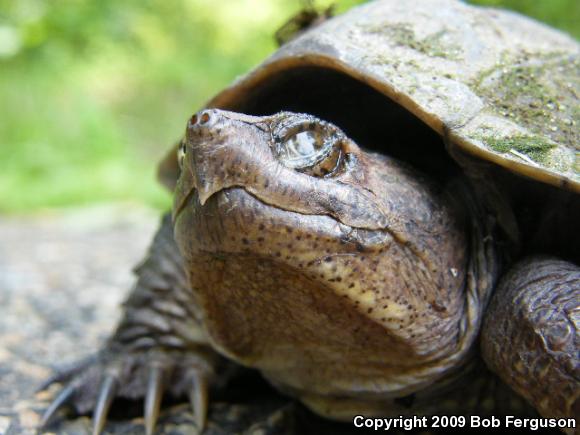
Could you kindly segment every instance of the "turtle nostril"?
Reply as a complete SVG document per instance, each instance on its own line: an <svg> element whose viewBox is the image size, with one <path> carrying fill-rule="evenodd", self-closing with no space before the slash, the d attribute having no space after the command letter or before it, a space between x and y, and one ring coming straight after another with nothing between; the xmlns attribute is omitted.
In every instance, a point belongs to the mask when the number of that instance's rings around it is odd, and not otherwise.
<svg viewBox="0 0 580 435"><path fill-rule="evenodd" d="M193 138L207 137L211 136L213 130L215 122L219 120L219 116L211 110L202 110L194 114L190 117L186 127L189 135Z"/></svg>
<svg viewBox="0 0 580 435"><path fill-rule="evenodd" d="M206 112L205 112L201 115L200 120L200 124L206 124L210 119L210 115Z"/></svg>

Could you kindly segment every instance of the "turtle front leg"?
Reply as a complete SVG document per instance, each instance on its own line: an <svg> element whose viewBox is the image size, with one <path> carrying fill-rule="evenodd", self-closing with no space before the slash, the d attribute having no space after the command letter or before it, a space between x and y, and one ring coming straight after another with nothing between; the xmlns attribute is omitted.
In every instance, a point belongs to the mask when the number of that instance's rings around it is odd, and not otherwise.
<svg viewBox="0 0 580 435"><path fill-rule="evenodd" d="M197 306L188 285L181 257L174 240L170 216L166 215L163 219L144 262L136 268L137 282L124 307L123 317L115 332L103 348L94 357L56 375L47 382L44 387L56 382L64 383L64 387L45 413L41 426L46 426L60 407L71 403L80 414L93 410L93 434L99 434L104 427L109 409L115 398L144 399L146 433L153 433L163 393L177 397L189 395L198 427L202 428L205 422L207 407L208 384L223 367L224 361L210 348L198 320Z"/></svg>
<svg viewBox="0 0 580 435"><path fill-rule="evenodd" d="M532 257L519 262L502 280L493 297L486 315L482 332L482 350L485 361L503 380L528 401L545 417L580 417L580 266L550 257Z"/></svg>

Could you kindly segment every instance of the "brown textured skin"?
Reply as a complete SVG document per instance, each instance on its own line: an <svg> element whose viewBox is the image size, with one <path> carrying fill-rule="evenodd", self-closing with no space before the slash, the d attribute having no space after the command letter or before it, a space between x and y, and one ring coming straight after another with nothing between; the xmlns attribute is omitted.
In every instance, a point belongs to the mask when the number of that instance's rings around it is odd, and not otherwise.
<svg viewBox="0 0 580 435"><path fill-rule="evenodd" d="M478 271L469 259L485 257L481 243L473 243L477 251L468 253L466 212L433 182L397 161L361 150L346 137L343 146L351 161L344 171L331 178L315 178L287 168L275 159L271 150L271 132L285 117L298 115L279 114L268 117L255 117L210 109L197 115L188 127L186 153L176 191L174 208L175 234L202 317L202 323L213 346L228 357L244 365L256 368L275 384L298 397L317 410L335 418L348 418L353 410L368 411L370 402L404 396L425 388L459 370L467 360L478 329L481 311L493 280L493 260ZM361 402L350 406L347 412L320 409L323 397ZM476 283L467 279L468 270L483 278Z"/></svg>
<svg viewBox="0 0 580 435"><path fill-rule="evenodd" d="M482 333L482 350L485 361L504 381L525 398L545 417L580 417L580 362L578 356L580 345L580 266L550 257L531 257L516 264L501 281L488 309Z"/></svg>

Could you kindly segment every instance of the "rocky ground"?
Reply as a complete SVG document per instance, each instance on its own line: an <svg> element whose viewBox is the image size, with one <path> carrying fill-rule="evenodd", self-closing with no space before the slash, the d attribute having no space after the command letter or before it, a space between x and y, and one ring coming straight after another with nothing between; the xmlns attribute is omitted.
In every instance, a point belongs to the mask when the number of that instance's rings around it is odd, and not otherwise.
<svg viewBox="0 0 580 435"><path fill-rule="evenodd" d="M144 209L127 206L123 207L95 207L63 213L46 213L34 218L8 217L0 218L0 433L33 433L42 413L54 390L34 395L37 388L56 367L69 364L93 352L113 328L120 314L119 305L132 283L131 268L141 257L147 246L158 219L156 214ZM87 423L82 419L76 423L78 434Z"/></svg>

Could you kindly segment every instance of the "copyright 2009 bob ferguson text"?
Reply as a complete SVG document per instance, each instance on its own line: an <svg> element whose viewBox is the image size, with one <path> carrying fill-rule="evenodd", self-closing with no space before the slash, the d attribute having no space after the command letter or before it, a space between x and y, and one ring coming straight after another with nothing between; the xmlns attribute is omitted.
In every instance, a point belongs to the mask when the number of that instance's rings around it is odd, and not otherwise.
<svg viewBox="0 0 580 435"><path fill-rule="evenodd" d="M383 430L387 431L395 429L402 430L412 430L420 428L441 429L459 428L514 429L526 428L533 431L547 428L570 429L576 428L576 420L573 418L523 418L512 416L498 417L492 416L488 417L470 416L422 416L402 417L404 416L386 418L366 417L362 415L358 415L353 418L353 425L358 428L373 429L376 431Z"/></svg>

